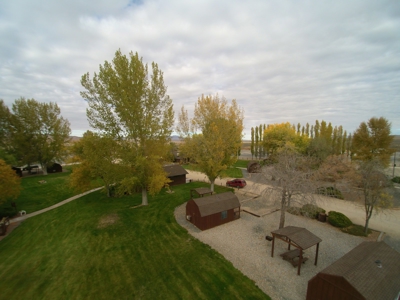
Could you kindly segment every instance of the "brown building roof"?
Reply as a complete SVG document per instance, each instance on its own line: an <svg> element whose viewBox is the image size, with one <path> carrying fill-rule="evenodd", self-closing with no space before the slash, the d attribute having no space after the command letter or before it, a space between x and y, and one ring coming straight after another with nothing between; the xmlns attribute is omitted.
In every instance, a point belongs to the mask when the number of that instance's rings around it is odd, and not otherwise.
<svg viewBox="0 0 400 300"><path fill-rule="evenodd" d="M165 172L166 172L168 177L172 177L181 175L188 174L188 173L181 165L175 164L170 164L172 165L167 165L163 167Z"/></svg>
<svg viewBox="0 0 400 300"><path fill-rule="evenodd" d="M318 237L306 229L304 228L292 226L288 226L274 231L271 233L278 235L283 236L288 238L297 245L304 250L309 248L321 242L322 240Z"/></svg>
<svg viewBox="0 0 400 300"><path fill-rule="evenodd" d="M393 249L384 242L364 242L346 254L341 258L319 273L343 277L348 282L361 294L367 299L375 300L382 299L394 299L400 293L400 253Z"/></svg>
<svg viewBox="0 0 400 300"><path fill-rule="evenodd" d="M226 193L216 194L211 196L198 198L194 199L193 200L198 207L201 215L201 217L208 216L217 213L235 208L240 207L240 203L237 197L234 193L230 192L224 192Z"/></svg>

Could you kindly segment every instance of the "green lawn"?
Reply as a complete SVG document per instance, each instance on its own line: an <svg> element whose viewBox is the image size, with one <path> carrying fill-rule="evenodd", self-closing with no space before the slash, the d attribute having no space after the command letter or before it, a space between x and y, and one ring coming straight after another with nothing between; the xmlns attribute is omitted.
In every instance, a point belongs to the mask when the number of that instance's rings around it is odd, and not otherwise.
<svg viewBox="0 0 400 300"><path fill-rule="evenodd" d="M0 242L0 294L3 299L181 299L270 299L249 279L236 269L222 256L208 246L195 239L176 222L173 214L175 207L188 200L189 189L206 185L198 182L172 188L173 194L162 193L149 199L149 207L130 208L141 203L140 195L118 198L107 198L99 192L90 194L49 212L26 220L8 236ZM224 187L215 186L217 192L226 191ZM112 219L116 223L106 223Z"/></svg>
<svg viewBox="0 0 400 300"><path fill-rule="evenodd" d="M247 166L249 162L248 160L237 160L237 161L233 166L237 168L243 168L247 169Z"/></svg>
<svg viewBox="0 0 400 300"><path fill-rule="evenodd" d="M77 192L70 188L68 180L72 168L69 166L64 167L64 172L37 176L28 176L21 178L21 193L16 201L17 211L24 210L29 213L48 207L78 194ZM10 201L9 201L0 206L0 210L3 207L10 207ZM101 186L100 182L93 181L93 187ZM47 183L40 183L40 181L44 181Z"/></svg>

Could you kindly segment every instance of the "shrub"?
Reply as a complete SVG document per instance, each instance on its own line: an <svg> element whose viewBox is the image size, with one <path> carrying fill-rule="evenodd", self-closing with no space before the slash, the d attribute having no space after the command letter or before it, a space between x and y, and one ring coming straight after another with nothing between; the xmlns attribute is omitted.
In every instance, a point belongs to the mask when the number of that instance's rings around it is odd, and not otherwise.
<svg viewBox="0 0 400 300"><path fill-rule="evenodd" d="M359 236L367 236L373 232L369 229L368 230L368 234L365 234L365 231L363 226L359 225L352 225L350 226L345 228L341 228L341 231L352 235Z"/></svg>
<svg viewBox="0 0 400 300"><path fill-rule="evenodd" d="M395 177L390 180L395 183L400 183L400 177L398 176Z"/></svg>
<svg viewBox="0 0 400 300"><path fill-rule="evenodd" d="M321 194L327 196L339 199L344 199L344 198L340 190L334 187L321 187L317 188L317 194Z"/></svg>
<svg viewBox="0 0 400 300"><path fill-rule="evenodd" d="M288 207L286 211L291 214L296 215L301 215L301 211L299 210L302 210L298 207Z"/></svg>
<svg viewBox="0 0 400 300"><path fill-rule="evenodd" d="M325 213L325 210L315 205L311 204L304 204L300 210L301 215L311 218L318 218L318 215L321 213Z"/></svg>
<svg viewBox="0 0 400 300"><path fill-rule="evenodd" d="M341 213L340 212L330 211L328 217L328 222L332 225L336 227L343 228L351 226L352 224L351 220L348 217Z"/></svg>
<svg viewBox="0 0 400 300"><path fill-rule="evenodd" d="M0 209L0 219L2 219L4 217L10 217L10 218L15 216L18 212L16 208L14 207L4 207Z"/></svg>

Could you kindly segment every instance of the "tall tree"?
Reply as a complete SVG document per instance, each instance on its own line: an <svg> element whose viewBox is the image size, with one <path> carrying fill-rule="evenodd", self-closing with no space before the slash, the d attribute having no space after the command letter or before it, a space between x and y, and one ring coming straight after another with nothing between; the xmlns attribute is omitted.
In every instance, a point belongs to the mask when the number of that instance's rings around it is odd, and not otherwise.
<svg viewBox="0 0 400 300"><path fill-rule="evenodd" d="M265 130L264 135L264 145L269 155L273 155L277 153L279 149L284 147L290 144L294 145L298 152L304 153L308 147L309 139L307 136L302 136L297 135L295 129L288 123L282 123L280 124L272 124Z"/></svg>
<svg viewBox="0 0 400 300"><path fill-rule="evenodd" d="M110 137L97 134L90 131L84 133L83 138L73 144L71 151L76 161L81 162L73 170L70 181L71 185L80 192L84 192L92 188L91 184L93 179L101 178L108 197L111 197L111 187L122 180L125 169L125 166L117 163L120 158L119 151L118 152L120 144L114 139Z"/></svg>
<svg viewBox="0 0 400 300"><path fill-rule="evenodd" d="M391 125L389 121L383 117L377 118L373 117L366 123L362 122L359 127L354 133L352 147L355 159L365 161L370 161L377 159L385 166L389 165L390 157L394 150L390 148L394 137L390 135L391 129Z"/></svg>
<svg viewBox="0 0 400 300"><path fill-rule="evenodd" d="M259 126L259 149L258 154L259 152L259 158L260 160L263 156L263 128L261 123Z"/></svg>
<svg viewBox="0 0 400 300"><path fill-rule="evenodd" d="M251 127L251 150L252 160L253 158L255 153L254 136L254 129L255 128Z"/></svg>
<svg viewBox="0 0 400 300"><path fill-rule="evenodd" d="M11 166L7 165L5 161L1 159L0 160L0 191L1 189L0 196L0 205L8 200L13 200L17 198L19 196L21 187L20 182L20 178L16 175L15 171L11 169Z"/></svg>
<svg viewBox="0 0 400 300"><path fill-rule="evenodd" d="M319 137L320 129L320 125L318 120L316 120L314 127L314 136L315 138Z"/></svg>
<svg viewBox="0 0 400 300"><path fill-rule="evenodd" d="M361 162L358 177L356 177L356 183L361 189L363 198L363 202L365 211L365 227L364 225L365 235L368 232L369 222L374 211L377 213L381 210L386 208L390 208L393 204L393 197L384 190L389 186L389 182L383 171L383 166L380 160L372 160Z"/></svg>
<svg viewBox="0 0 400 300"><path fill-rule="evenodd" d="M256 126L255 129L255 156L257 160L259 156L259 133L258 126Z"/></svg>
<svg viewBox="0 0 400 300"><path fill-rule="evenodd" d="M314 169L314 163L312 158L300 154L289 145L280 149L276 155L276 159L277 163L269 167L263 169L263 177L267 182L266 188L262 194L269 199L274 199L279 204L281 213L280 217L279 228L283 228L285 223L285 213L287 208L295 201L302 204L316 202L313 197L313 193L315 190L315 185L313 180L311 180ZM269 178L273 178L275 180L266 180Z"/></svg>
<svg viewBox="0 0 400 300"><path fill-rule="evenodd" d="M118 49L112 62L105 61L98 73L94 73L92 80L87 72L82 76L81 83L85 90L81 92L81 96L88 101L87 117L92 128L96 129L102 136L109 136L119 142L122 150L120 154L121 163L129 167L131 171L125 182L129 181L142 190L142 205L148 205L147 191L153 194L159 191L168 180L162 168L162 157L166 152L173 126L174 118L172 99L167 95L167 88L164 83L163 73L155 62L151 63L151 72L149 76L148 65L144 63L137 53L130 52L128 56L124 55Z"/></svg>
<svg viewBox="0 0 400 300"><path fill-rule="evenodd" d="M184 138L184 143L189 146L191 152L191 156L198 165L199 169L206 174L211 184L211 190L214 191L214 183L216 178L221 175L221 172L236 162L237 159L236 152L241 143L243 127L243 111L233 99L230 105L224 97L220 98L218 95L212 96L213 95L206 96L202 95L198 100L195 106L194 116L189 122L188 113L182 106L177 132ZM256 134L258 130L256 126Z"/></svg>
<svg viewBox="0 0 400 300"><path fill-rule="evenodd" d="M20 98L14 102L12 106L11 127L11 144L16 157L20 162L28 165L36 162L40 163L44 174L47 175L47 167L51 162L60 161L66 156L65 145L69 140L69 136L71 131L69 122L60 115L61 112L57 104L52 102L48 103L40 103L33 99L28 99Z"/></svg>

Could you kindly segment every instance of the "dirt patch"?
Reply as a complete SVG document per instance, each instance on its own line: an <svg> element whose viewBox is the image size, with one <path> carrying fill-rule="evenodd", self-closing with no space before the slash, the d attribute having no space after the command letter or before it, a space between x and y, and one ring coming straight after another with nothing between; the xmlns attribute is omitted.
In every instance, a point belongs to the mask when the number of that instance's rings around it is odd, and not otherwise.
<svg viewBox="0 0 400 300"><path fill-rule="evenodd" d="M107 227L114 224L119 220L119 216L118 215L114 213L115 214L111 214L101 217L98 224L97 228L99 228L99 229Z"/></svg>

